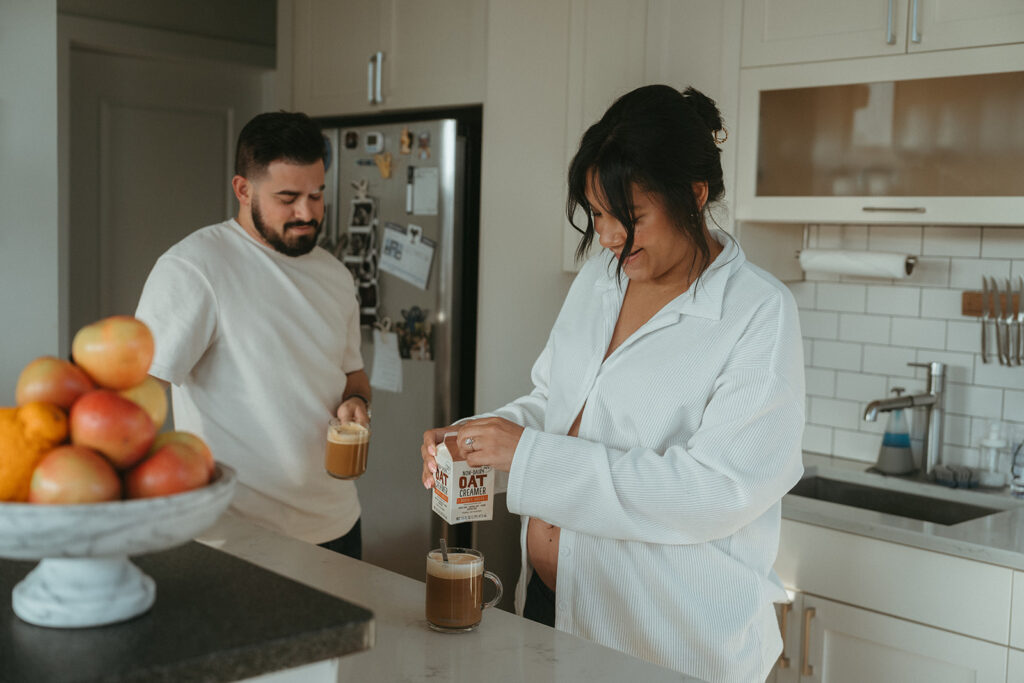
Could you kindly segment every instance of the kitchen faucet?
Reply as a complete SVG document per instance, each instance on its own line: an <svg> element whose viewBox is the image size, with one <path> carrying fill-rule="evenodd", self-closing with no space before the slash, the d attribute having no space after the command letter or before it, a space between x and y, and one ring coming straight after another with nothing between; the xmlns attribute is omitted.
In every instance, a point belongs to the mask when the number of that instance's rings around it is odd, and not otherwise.
<svg viewBox="0 0 1024 683"><path fill-rule="evenodd" d="M917 434L924 433L924 448L921 458L920 475L926 478L931 478L934 467L942 462L941 456L943 435L943 407L945 364L940 362L908 363L908 366L923 367L928 369L926 393L871 401L865 409L864 421L875 421L879 412L888 412L894 410L908 408L923 408L918 413L926 416L926 428L922 431L915 423L914 430Z"/></svg>

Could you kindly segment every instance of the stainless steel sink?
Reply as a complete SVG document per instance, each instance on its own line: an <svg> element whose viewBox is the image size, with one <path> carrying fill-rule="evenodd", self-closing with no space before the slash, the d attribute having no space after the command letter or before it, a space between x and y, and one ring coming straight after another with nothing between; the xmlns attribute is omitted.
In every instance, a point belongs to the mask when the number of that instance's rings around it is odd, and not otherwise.
<svg viewBox="0 0 1024 683"><path fill-rule="evenodd" d="M892 490L817 476L811 476L800 480L789 493L794 495L945 525L953 525L988 515L1003 510Z"/></svg>

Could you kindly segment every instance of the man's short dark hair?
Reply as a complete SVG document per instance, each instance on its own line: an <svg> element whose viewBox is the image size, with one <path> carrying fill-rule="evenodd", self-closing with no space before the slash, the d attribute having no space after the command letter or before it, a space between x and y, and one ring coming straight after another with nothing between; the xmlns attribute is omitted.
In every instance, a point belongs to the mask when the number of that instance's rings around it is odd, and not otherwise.
<svg viewBox="0 0 1024 683"><path fill-rule="evenodd" d="M260 114L249 121L240 133L236 150L235 173L247 179L259 178L265 171L271 162L278 161L307 165L324 159L325 140L318 124L303 113L279 111Z"/></svg>

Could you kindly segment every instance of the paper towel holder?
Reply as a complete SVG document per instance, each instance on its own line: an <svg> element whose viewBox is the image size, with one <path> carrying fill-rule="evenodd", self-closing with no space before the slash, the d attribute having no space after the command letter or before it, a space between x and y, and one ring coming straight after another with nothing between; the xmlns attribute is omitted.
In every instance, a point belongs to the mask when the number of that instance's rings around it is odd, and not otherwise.
<svg viewBox="0 0 1024 683"><path fill-rule="evenodd" d="M904 265L904 269L907 276L911 275L918 261L917 257L912 255L908 255L905 260ZM793 257L799 260L802 250L796 250Z"/></svg>

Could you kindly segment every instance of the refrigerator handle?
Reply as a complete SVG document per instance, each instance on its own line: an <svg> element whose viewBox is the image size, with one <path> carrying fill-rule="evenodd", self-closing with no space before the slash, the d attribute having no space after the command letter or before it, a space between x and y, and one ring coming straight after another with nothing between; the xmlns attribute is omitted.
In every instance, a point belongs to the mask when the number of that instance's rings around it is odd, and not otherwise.
<svg viewBox="0 0 1024 683"><path fill-rule="evenodd" d="M370 56L368 64L367 86L368 100L369 104L374 104L374 75L376 54Z"/></svg>

